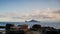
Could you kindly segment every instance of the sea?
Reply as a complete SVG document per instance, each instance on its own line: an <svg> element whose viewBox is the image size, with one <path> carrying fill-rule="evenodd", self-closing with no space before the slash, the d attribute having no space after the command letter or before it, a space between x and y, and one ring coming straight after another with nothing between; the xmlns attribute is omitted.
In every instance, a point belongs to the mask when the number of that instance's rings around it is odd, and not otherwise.
<svg viewBox="0 0 60 34"><path fill-rule="evenodd" d="M52 27L53 27L57 29L60 29L60 22L46 22L43 21L39 22L0 22L0 26L6 26L6 24L14 24L15 26L25 24L27 24L29 29L30 28L35 24L38 24L42 26L40 27L49 27L47 26ZM0 28L0 30L5 30L5 28ZM5 34L5 32L2 33Z"/></svg>
<svg viewBox="0 0 60 34"><path fill-rule="evenodd" d="M60 22L0 22L0 26L5 26L7 24L13 24L17 26L18 25L27 24L29 29L31 27L35 24L38 24L42 26L43 27L49 27L47 26L53 27L57 29L60 29ZM2 30L1 28L0 30Z"/></svg>

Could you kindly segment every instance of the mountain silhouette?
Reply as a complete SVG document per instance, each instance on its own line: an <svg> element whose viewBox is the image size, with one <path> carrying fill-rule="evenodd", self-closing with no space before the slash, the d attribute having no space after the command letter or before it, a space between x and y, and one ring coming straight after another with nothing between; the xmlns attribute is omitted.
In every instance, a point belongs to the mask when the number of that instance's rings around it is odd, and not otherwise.
<svg viewBox="0 0 60 34"><path fill-rule="evenodd" d="M32 20L28 21L24 21L27 22L41 22L39 21L35 20Z"/></svg>

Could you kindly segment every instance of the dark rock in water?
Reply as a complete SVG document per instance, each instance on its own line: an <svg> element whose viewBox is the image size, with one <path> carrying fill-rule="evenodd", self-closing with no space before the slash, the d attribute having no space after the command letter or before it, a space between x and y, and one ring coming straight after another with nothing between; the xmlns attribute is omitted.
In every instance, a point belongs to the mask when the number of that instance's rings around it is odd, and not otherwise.
<svg viewBox="0 0 60 34"><path fill-rule="evenodd" d="M56 31L47 31L46 34L58 34L58 32Z"/></svg>

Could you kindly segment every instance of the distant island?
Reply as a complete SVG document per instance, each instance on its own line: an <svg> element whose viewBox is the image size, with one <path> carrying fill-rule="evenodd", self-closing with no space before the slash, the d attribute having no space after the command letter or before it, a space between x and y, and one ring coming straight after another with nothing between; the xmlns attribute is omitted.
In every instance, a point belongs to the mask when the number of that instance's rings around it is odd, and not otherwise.
<svg viewBox="0 0 60 34"><path fill-rule="evenodd" d="M35 20L32 20L28 21L24 21L27 22L41 22L39 21Z"/></svg>

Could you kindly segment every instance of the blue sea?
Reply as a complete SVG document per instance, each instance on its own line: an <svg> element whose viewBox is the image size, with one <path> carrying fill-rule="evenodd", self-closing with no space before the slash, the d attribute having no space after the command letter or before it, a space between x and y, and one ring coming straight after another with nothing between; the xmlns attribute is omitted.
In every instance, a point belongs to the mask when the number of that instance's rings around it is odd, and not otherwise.
<svg viewBox="0 0 60 34"><path fill-rule="evenodd" d="M8 23L18 25L26 24L30 27L29 28L33 26L35 24L39 24L43 27L48 26L53 27L57 29L60 29L60 22L0 22L0 26L4 26Z"/></svg>

